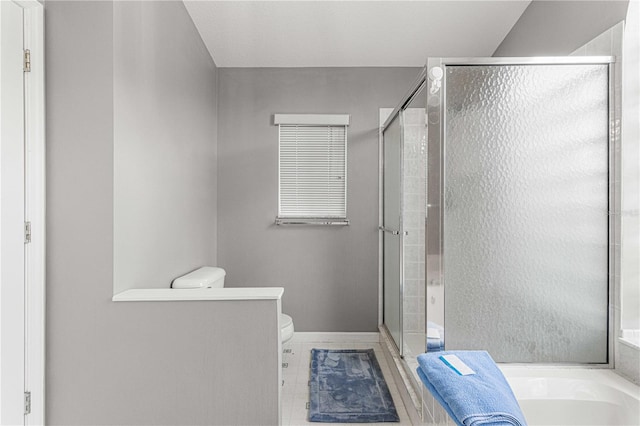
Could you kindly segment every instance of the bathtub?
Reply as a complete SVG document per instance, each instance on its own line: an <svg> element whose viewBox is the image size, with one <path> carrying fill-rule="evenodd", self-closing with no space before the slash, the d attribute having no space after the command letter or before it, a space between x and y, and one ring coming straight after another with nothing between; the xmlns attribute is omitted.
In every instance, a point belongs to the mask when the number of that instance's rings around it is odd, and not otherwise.
<svg viewBox="0 0 640 426"><path fill-rule="evenodd" d="M640 425L640 388L609 370L604 369L531 367L499 365L511 386L529 425L533 426L538 425Z"/></svg>

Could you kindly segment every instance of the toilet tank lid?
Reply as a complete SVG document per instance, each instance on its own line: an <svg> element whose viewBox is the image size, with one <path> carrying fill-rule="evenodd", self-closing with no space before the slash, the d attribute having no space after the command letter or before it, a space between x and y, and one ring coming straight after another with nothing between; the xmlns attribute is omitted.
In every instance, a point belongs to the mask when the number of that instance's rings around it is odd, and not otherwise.
<svg viewBox="0 0 640 426"><path fill-rule="evenodd" d="M215 282L222 279L226 274L224 269L217 267L213 267L205 266L173 280L171 287L174 288L197 288L210 287ZM222 288L222 285L218 286Z"/></svg>

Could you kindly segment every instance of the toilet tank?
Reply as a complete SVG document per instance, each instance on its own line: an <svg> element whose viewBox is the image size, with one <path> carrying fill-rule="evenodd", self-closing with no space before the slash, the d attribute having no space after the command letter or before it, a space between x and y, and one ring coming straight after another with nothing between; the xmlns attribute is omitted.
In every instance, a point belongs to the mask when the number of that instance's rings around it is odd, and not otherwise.
<svg viewBox="0 0 640 426"><path fill-rule="evenodd" d="M202 267L178 278L174 279L171 285L172 288L220 288L224 288L224 281L226 273L224 269L216 267L207 267Z"/></svg>

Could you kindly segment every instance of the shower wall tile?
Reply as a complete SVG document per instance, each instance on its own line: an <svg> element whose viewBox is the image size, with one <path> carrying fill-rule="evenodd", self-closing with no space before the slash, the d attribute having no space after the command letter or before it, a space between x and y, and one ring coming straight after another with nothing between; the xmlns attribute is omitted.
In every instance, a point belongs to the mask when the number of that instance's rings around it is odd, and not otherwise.
<svg viewBox="0 0 640 426"><path fill-rule="evenodd" d="M424 198L425 198L423 194L416 194L408 193L410 194L405 194L406 198L405 203L405 213L414 213L419 218L424 216Z"/></svg>
<svg viewBox="0 0 640 426"><path fill-rule="evenodd" d="M405 280L413 280L420 279L421 272L420 263L418 262L407 262L407 257L418 251L416 250L405 250L405 261L404 276Z"/></svg>
<svg viewBox="0 0 640 426"><path fill-rule="evenodd" d="M622 102L616 102L614 106L614 115L623 119L622 125L615 134L622 134L621 142L614 148L614 154L621 164L609 189L620 196L620 206L614 206L613 210L620 215L621 225L615 227L616 256L621 256L621 261L615 267L611 276L615 284L615 296L613 300L616 322L615 330L640 328L639 307L631 302L640 300L640 289L637 284L640 280L640 266L637 260L640 256L640 218L638 209L640 205L639 171L636 160L640 158L637 127L629 126L629 122L623 114ZM630 93L634 90L628 86L629 80L623 81L623 69L638 69L637 36L631 36L627 41L633 40L634 46L623 44L625 29L624 23L620 22L571 54L575 56L594 55L614 56L622 59L622 67L618 61L615 68L614 98L619 100L623 97L622 88L623 84L627 84L625 93ZM634 364L638 365L637 350L617 343L616 358L616 368L624 371L623 376L635 378L636 384L639 380L638 367L628 368ZM628 97L624 110L637 122L637 100L635 106L628 104L632 97ZM638 24L628 19L626 32L635 31L630 27ZM626 358L631 356L631 363ZM630 11L627 16L633 16Z"/></svg>
<svg viewBox="0 0 640 426"><path fill-rule="evenodd" d="M616 81L620 86L616 85L616 95L622 92L621 88L623 84L622 102L616 104L622 113L621 138L621 189L622 225L623 235L620 241L622 250L621 287L621 325L622 329L640 330L640 272L639 268L640 250L640 170L638 166L640 159L640 79L638 73L640 66L640 4L636 2L629 2L625 26L619 25L613 28L612 47L613 54L622 56L622 66L617 67ZM633 356L632 348L626 347L623 352L635 359L635 377L638 382L638 348ZM616 35L617 30L620 34Z"/></svg>
<svg viewBox="0 0 640 426"><path fill-rule="evenodd" d="M431 426L454 425L453 421L443 408L435 399L428 389L421 383L423 399L423 411L424 415L423 424Z"/></svg>
<svg viewBox="0 0 640 426"><path fill-rule="evenodd" d="M616 352L615 369L614 371L624 377L636 384L640 386L640 350L624 343L617 342L616 346L617 350Z"/></svg>
<svg viewBox="0 0 640 426"><path fill-rule="evenodd" d="M405 261L404 280L420 280L424 282L425 272L424 263L423 261L415 262ZM419 249L415 249L414 252L419 253Z"/></svg>
<svg viewBox="0 0 640 426"><path fill-rule="evenodd" d="M405 332L410 333L424 333L425 329L424 315L422 314L404 313L404 328Z"/></svg>
<svg viewBox="0 0 640 426"><path fill-rule="evenodd" d="M419 143L409 142L410 143L405 143L404 147L405 153L406 153L410 156L417 158L420 153L421 149L421 145Z"/></svg>
<svg viewBox="0 0 640 426"><path fill-rule="evenodd" d="M420 315L424 310L424 298L418 297L405 297L405 312L408 314L416 314Z"/></svg>
<svg viewBox="0 0 640 426"><path fill-rule="evenodd" d="M417 246L405 245L405 247L404 258L405 262L421 262L421 247Z"/></svg>
<svg viewBox="0 0 640 426"><path fill-rule="evenodd" d="M403 153L404 167L403 181L404 203L404 229L407 233L404 239L404 305L404 331L410 333L414 332L423 333L425 321L424 304L424 293L425 241L424 236L426 197L426 133L424 123L424 108L410 108L404 111L404 149Z"/></svg>
<svg viewBox="0 0 640 426"><path fill-rule="evenodd" d="M640 259L640 248L638 235L640 235L640 218L637 214L633 215L629 214L623 217L623 236L621 242L625 259L636 259L635 261L623 261L621 267L621 289L625 296L621 303L623 310L630 312L636 312L636 316L629 315L622 318L622 329L640 329L640 320L637 313L638 308L633 306L628 302L640 300L640 288L637 283L640 282L640 264L637 259Z"/></svg>
<svg viewBox="0 0 640 426"><path fill-rule="evenodd" d="M412 177L419 177L421 172L421 162L417 159L407 159L409 160L405 160L405 179Z"/></svg>
<svg viewBox="0 0 640 426"><path fill-rule="evenodd" d="M405 280L404 283L404 293L403 293L405 297L418 297L419 293L414 283L417 280Z"/></svg>
<svg viewBox="0 0 640 426"><path fill-rule="evenodd" d="M405 237L405 241L404 239L406 245L420 245L424 247L425 238L424 229L417 231L408 231L408 233Z"/></svg>
<svg viewBox="0 0 640 426"><path fill-rule="evenodd" d="M424 184L424 179L409 179L405 181L404 189L406 194L415 195L419 195L423 194Z"/></svg>
<svg viewBox="0 0 640 426"><path fill-rule="evenodd" d="M421 217L417 215L405 215L404 220L404 226L406 230L415 229L419 229L424 226L424 216Z"/></svg>
<svg viewBox="0 0 640 426"><path fill-rule="evenodd" d="M420 297L424 298L425 290L424 281L419 279L405 279L404 294L409 297Z"/></svg>

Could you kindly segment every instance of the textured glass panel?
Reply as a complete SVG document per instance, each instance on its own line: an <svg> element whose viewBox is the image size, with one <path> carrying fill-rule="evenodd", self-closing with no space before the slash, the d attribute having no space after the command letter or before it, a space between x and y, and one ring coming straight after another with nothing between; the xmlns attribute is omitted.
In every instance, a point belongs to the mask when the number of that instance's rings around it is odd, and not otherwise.
<svg viewBox="0 0 640 426"><path fill-rule="evenodd" d="M396 118L386 129L383 136L384 158L384 170L383 177L384 181L383 220L385 228L396 231L400 230L401 186L401 139L399 118ZM383 232L384 254L384 323L400 349L401 324L400 319L400 237L389 232Z"/></svg>
<svg viewBox="0 0 640 426"><path fill-rule="evenodd" d="M445 318L448 349L487 349L497 362L564 362L607 363L608 246L608 67L604 65L537 65L503 66L447 66L446 77L444 234Z"/></svg>

